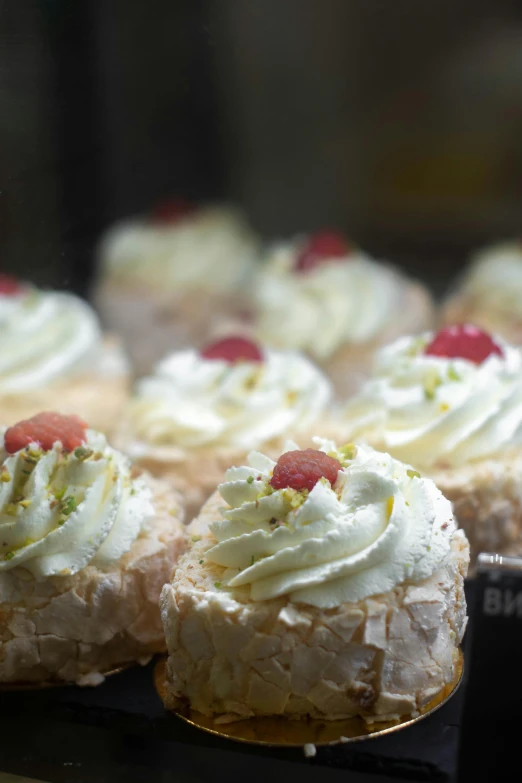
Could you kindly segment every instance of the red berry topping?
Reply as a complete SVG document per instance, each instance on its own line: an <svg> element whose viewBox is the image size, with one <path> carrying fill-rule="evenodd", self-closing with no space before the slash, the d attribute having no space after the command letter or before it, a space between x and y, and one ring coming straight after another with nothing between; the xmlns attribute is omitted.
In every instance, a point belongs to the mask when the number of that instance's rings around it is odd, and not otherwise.
<svg viewBox="0 0 522 783"><path fill-rule="evenodd" d="M85 431L87 424L79 417L75 415L64 415L53 412L43 412L27 420L23 420L7 429L4 438L5 448L8 453L13 454L32 443L36 443L45 451L50 450L57 441L61 441L64 451L71 451L85 443Z"/></svg>
<svg viewBox="0 0 522 783"><path fill-rule="evenodd" d="M465 324L451 326L443 328L436 334L430 343L425 349L425 354L448 358L464 358L479 365L492 354L503 356L502 350L486 332L472 325Z"/></svg>
<svg viewBox="0 0 522 783"><path fill-rule="evenodd" d="M341 465L338 460L329 456L323 452L313 449L289 451L281 455L274 469L270 484L274 489L291 488L299 491L306 489L311 491L318 481L324 477L333 485L337 478Z"/></svg>
<svg viewBox="0 0 522 783"><path fill-rule="evenodd" d="M168 199L157 204L152 213L152 220L155 224L164 225L174 225L192 216L196 211L196 206L182 199Z"/></svg>
<svg viewBox="0 0 522 783"><path fill-rule="evenodd" d="M295 265L296 270L302 272L311 270L325 262L333 260L339 261L347 258L351 252L350 246L346 239L341 235L337 233L328 231L325 231L310 235L298 254Z"/></svg>
<svg viewBox="0 0 522 783"><path fill-rule="evenodd" d="M246 338L242 337L228 337L212 343L205 347L201 352L201 356L210 360L222 360L232 364L242 361L251 362L262 362L264 357L261 350L257 344Z"/></svg>
<svg viewBox="0 0 522 783"><path fill-rule="evenodd" d="M8 296L11 295L17 295L23 291L23 285L13 276L6 274L0 274L0 295Z"/></svg>

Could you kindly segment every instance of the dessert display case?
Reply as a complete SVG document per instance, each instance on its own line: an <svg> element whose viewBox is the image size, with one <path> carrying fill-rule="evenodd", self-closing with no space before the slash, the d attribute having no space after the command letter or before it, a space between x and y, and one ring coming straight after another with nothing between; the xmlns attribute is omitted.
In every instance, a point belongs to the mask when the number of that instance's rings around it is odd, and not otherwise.
<svg viewBox="0 0 522 783"><path fill-rule="evenodd" d="M361 782L515 780L522 691L519 670L522 608L522 390L520 190L521 18L513 3L500 3L485 16L446 4L351 2L115 2L7 0L0 8L0 615L0 775L60 783L147 780L342 779Z"/></svg>

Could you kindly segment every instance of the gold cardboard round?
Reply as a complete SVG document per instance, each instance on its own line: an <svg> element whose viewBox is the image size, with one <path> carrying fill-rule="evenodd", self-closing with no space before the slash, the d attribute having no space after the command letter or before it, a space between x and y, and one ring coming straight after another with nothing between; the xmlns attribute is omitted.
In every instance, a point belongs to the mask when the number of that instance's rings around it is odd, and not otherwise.
<svg viewBox="0 0 522 783"><path fill-rule="evenodd" d="M0 683L0 691L25 691L44 690L54 688L76 686L78 683L58 680L50 680L46 681L24 682ZM101 673L106 678L120 673L135 665L135 662L128 662ZM81 686L85 688L90 686Z"/></svg>
<svg viewBox="0 0 522 783"><path fill-rule="evenodd" d="M173 711L175 715L191 725L216 736L234 741L276 747L302 746L306 744L322 746L353 742L379 737L402 729L412 725L429 716L445 704L457 690L462 680L464 665L463 654L460 650L454 680L442 689L436 697L423 707L415 717L408 716L392 721L369 722L359 717L334 721L327 721L318 719L296 720L280 717L253 718L224 724L217 723L211 718L191 709ZM165 692L165 675L166 661L163 657L156 665L154 676L156 689L162 700Z"/></svg>

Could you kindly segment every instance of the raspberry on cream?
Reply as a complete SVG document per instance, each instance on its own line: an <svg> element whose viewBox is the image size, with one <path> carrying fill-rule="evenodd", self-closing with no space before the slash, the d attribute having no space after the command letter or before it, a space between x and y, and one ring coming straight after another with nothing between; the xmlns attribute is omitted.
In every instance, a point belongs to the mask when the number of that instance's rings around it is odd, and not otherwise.
<svg viewBox="0 0 522 783"><path fill-rule="evenodd" d="M76 415L67 415L51 412L43 412L9 427L4 434L4 448L8 454L13 454L27 446L34 444L46 451L52 449L54 443L59 441L64 451L69 452L82 446L85 442L87 424Z"/></svg>
<svg viewBox="0 0 522 783"><path fill-rule="evenodd" d="M154 515L150 490L142 478L131 478L130 464L124 456L110 447L102 434L84 428L76 417L42 414L2 433L0 443L0 574L23 566L37 581L52 576L74 575L90 564L102 568L117 561L126 553ZM17 439L21 448L12 452ZM79 428L83 437L77 446ZM27 444L27 437L32 433L35 437Z"/></svg>
<svg viewBox="0 0 522 783"><path fill-rule="evenodd" d="M191 218L195 216L197 212L197 207L193 204L181 198L171 198L159 202L153 209L151 213L151 219L154 224L161 226L172 226Z"/></svg>
<svg viewBox="0 0 522 783"><path fill-rule="evenodd" d="M437 332L425 349L425 354L449 359L456 358L466 359L479 365L492 354L503 356L502 350L489 334L475 326L467 324L444 327Z"/></svg>
<svg viewBox="0 0 522 783"><path fill-rule="evenodd" d="M330 263L341 260L346 261L349 257L351 253L350 245L345 238L341 235L331 231L322 231L308 237L301 246L295 262L295 269L300 272L306 272L322 264Z"/></svg>
<svg viewBox="0 0 522 783"><path fill-rule="evenodd" d="M17 295L22 293L24 289L23 284L19 281L13 276L4 273L0 273L0 296L12 296Z"/></svg>
<svg viewBox="0 0 522 783"><path fill-rule="evenodd" d="M201 351L201 355L204 359L219 360L234 364L241 361L254 362L262 362L264 357L261 349L255 342L243 337L228 337L216 341L204 347Z"/></svg>
<svg viewBox="0 0 522 783"><path fill-rule="evenodd" d="M326 477L318 479L312 489L276 488L270 483L278 464L262 454L253 451L246 466L230 468L218 490L229 507L223 510L223 520L211 523L209 527L217 542L204 553L208 561L226 568L221 586L232 599L236 589L248 587L251 601L264 601L287 595L293 603L329 609L387 592L408 580L415 582L427 579L445 564L450 556L451 541L456 529L450 504L430 480L421 478L417 472L389 456L362 445L339 448L331 441L316 439L320 451L341 465L333 485Z"/></svg>

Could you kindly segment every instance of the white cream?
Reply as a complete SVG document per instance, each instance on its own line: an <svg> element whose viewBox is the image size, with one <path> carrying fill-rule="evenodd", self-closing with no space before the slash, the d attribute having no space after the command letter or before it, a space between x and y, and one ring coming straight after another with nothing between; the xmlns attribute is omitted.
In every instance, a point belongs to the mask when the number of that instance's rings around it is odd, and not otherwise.
<svg viewBox="0 0 522 783"><path fill-rule="evenodd" d="M72 294L57 292L48 292L27 288L17 295L0 295L0 394L12 394L34 390L64 376L71 375L92 369L96 362L102 360L104 353L101 330L95 313L87 303Z"/></svg>
<svg viewBox="0 0 522 783"><path fill-rule="evenodd" d="M417 338L406 337L398 340L380 351L377 356L374 377L365 384L358 397L349 402L345 410L345 423L353 436L367 438L373 443L417 467L431 467L435 465L457 466L501 452L522 442L522 351L495 338L504 355L492 354L480 365L464 359L450 359L425 355L424 351L431 338L430 333Z"/></svg>
<svg viewBox="0 0 522 783"><path fill-rule="evenodd" d="M326 479L320 480L309 494L287 489L273 490L269 484L276 462L255 451L249 456L248 466L230 468L219 491L230 508L223 511L223 519L210 525L217 543L204 553L207 559L226 568L220 588L226 592L249 587L251 600L260 601L288 595L292 601L328 609L390 591L405 581L416 582L428 578L447 562L455 526L451 506L431 480L421 478L407 466L366 446L358 446L355 454L349 449L337 449L333 442L316 439L321 450L337 457L343 466L333 487Z"/></svg>
<svg viewBox="0 0 522 783"><path fill-rule="evenodd" d="M275 437L310 429L325 410L331 399L330 381L307 359L296 353L267 351L262 362L241 362L230 364L224 361L205 359L192 349L172 354L159 364L154 375L140 381L129 407L129 416L133 437L142 444L142 449L152 448L157 457L162 447L168 451L171 447L186 449L201 447L229 446L250 449Z"/></svg>
<svg viewBox="0 0 522 783"><path fill-rule="evenodd" d="M259 314L258 331L261 340L275 347L303 350L320 359L326 359L345 343L362 343L374 338L385 329L391 318L400 317L400 305L404 281L393 269L372 260L360 252L349 256L346 261L332 260L305 272L294 272L300 241L276 247L258 274L255 289Z"/></svg>
<svg viewBox="0 0 522 783"><path fill-rule="evenodd" d="M150 490L141 479L131 479L129 462L123 455L109 447L103 435L88 429L85 449L93 452L87 459L80 449L66 454L59 443L45 453L35 444L12 455L5 452L2 433L0 444L0 573L21 566L38 579L56 575L72 575L91 564L101 568L119 560L154 516Z"/></svg>
<svg viewBox="0 0 522 783"><path fill-rule="evenodd" d="M250 269L257 247L257 242L242 216L233 209L222 207L200 209L190 216L171 225L155 223L144 218L129 220L117 225L109 231L100 248L100 257L103 272L111 277L168 290L169 296L185 294L188 290L197 289L226 292L235 288Z"/></svg>
<svg viewBox="0 0 522 783"><path fill-rule="evenodd" d="M470 298L476 306L480 306L504 317L522 318L522 241L511 241L485 248L475 255L462 284L462 291L466 297Z"/></svg>

